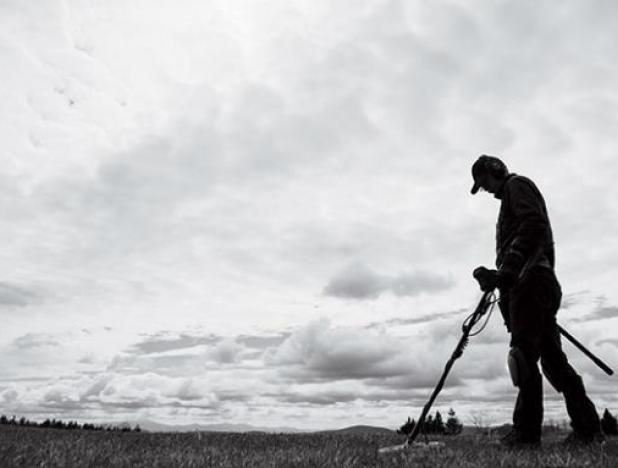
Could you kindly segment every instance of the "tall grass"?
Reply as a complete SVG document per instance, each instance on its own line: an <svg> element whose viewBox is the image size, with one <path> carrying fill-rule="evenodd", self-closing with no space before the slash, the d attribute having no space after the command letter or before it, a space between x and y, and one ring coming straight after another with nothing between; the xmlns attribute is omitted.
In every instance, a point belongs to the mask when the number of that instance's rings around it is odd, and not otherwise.
<svg viewBox="0 0 618 468"><path fill-rule="evenodd" d="M394 434L332 434L326 433L304 434L222 433L156 433L68 431L50 429L6 426L0 428L0 467L49 467L234 467L459 467L611 467L618 467L618 438L610 439L603 448L565 448L559 441L565 435L552 431L544 436L544 445L539 449L513 451L505 449L495 443L496 435L486 436L475 434L446 437L432 435L431 440L442 440L445 446L439 448L414 448L402 453L378 455L376 450L382 446L400 443L402 438Z"/></svg>

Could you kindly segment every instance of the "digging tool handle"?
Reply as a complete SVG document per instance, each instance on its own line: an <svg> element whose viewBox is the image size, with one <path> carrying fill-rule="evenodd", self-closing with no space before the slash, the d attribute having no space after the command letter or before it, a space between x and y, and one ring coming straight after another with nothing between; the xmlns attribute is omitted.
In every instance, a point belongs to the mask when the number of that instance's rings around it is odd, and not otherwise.
<svg viewBox="0 0 618 468"><path fill-rule="evenodd" d="M557 325L558 331L567 339L588 357L599 367L607 374L611 376L614 373L613 370L602 361L585 347L576 339L559 325Z"/></svg>

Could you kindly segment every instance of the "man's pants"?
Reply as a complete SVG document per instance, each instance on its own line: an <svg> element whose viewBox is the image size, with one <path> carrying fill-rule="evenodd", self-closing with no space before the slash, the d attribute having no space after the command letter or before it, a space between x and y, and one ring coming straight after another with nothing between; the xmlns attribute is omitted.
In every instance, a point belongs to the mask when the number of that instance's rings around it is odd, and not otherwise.
<svg viewBox="0 0 618 468"><path fill-rule="evenodd" d="M562 350L560 336L556 322L556 315L561 299L561 288L552 270L540 267L530 271L524 281L509 292L507 301L511 335L511 349L517 348L519 355L524 361L525 372L520 372L519 391L513 415L514 428L534 437L540 436L543 416L542 378L538 368L539 359L545 376L555 389L563 394L573 429L586 434L599 432L600 428L600 421L595 407L586 394L582 379L569 363L566 356Z"/></svg>

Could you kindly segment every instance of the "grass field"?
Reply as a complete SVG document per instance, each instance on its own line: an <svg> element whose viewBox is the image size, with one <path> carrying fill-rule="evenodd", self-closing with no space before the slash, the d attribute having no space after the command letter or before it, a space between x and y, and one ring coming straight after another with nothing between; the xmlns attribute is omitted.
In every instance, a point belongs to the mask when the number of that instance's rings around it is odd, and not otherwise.
<svg viewBox="0 0 618 468"><path fill-rule="evenodd" d="M480 435L464 435L431 439L444 441L445 447L417 449L385 456L377 454L377 447L401 443L400 437L394 434L347 434L327 433L305 434L221 433L122 433L63 430L5 426L0 428L0 467L49 467L249 467L493 467L618 467L618 438L609 439L601 449L566 449L559 442L564 435L553 433L545 437L542 448L516 451L504 449L494 444L495 437Z"/></svg>

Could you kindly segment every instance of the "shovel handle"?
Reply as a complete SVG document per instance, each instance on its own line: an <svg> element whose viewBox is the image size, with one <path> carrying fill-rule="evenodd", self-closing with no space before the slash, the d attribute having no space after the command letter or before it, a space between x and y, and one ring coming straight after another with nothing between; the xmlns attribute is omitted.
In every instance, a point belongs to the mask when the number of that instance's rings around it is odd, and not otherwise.
<svg viewBox="0 0 618 468"><path fill-rule="evenodd" d="M608 366L599 358L591 352L569 333L559 325L557 325L558 331L568 340L588 357L600 368L608 375L613 375L614 371Z"/></svg>

